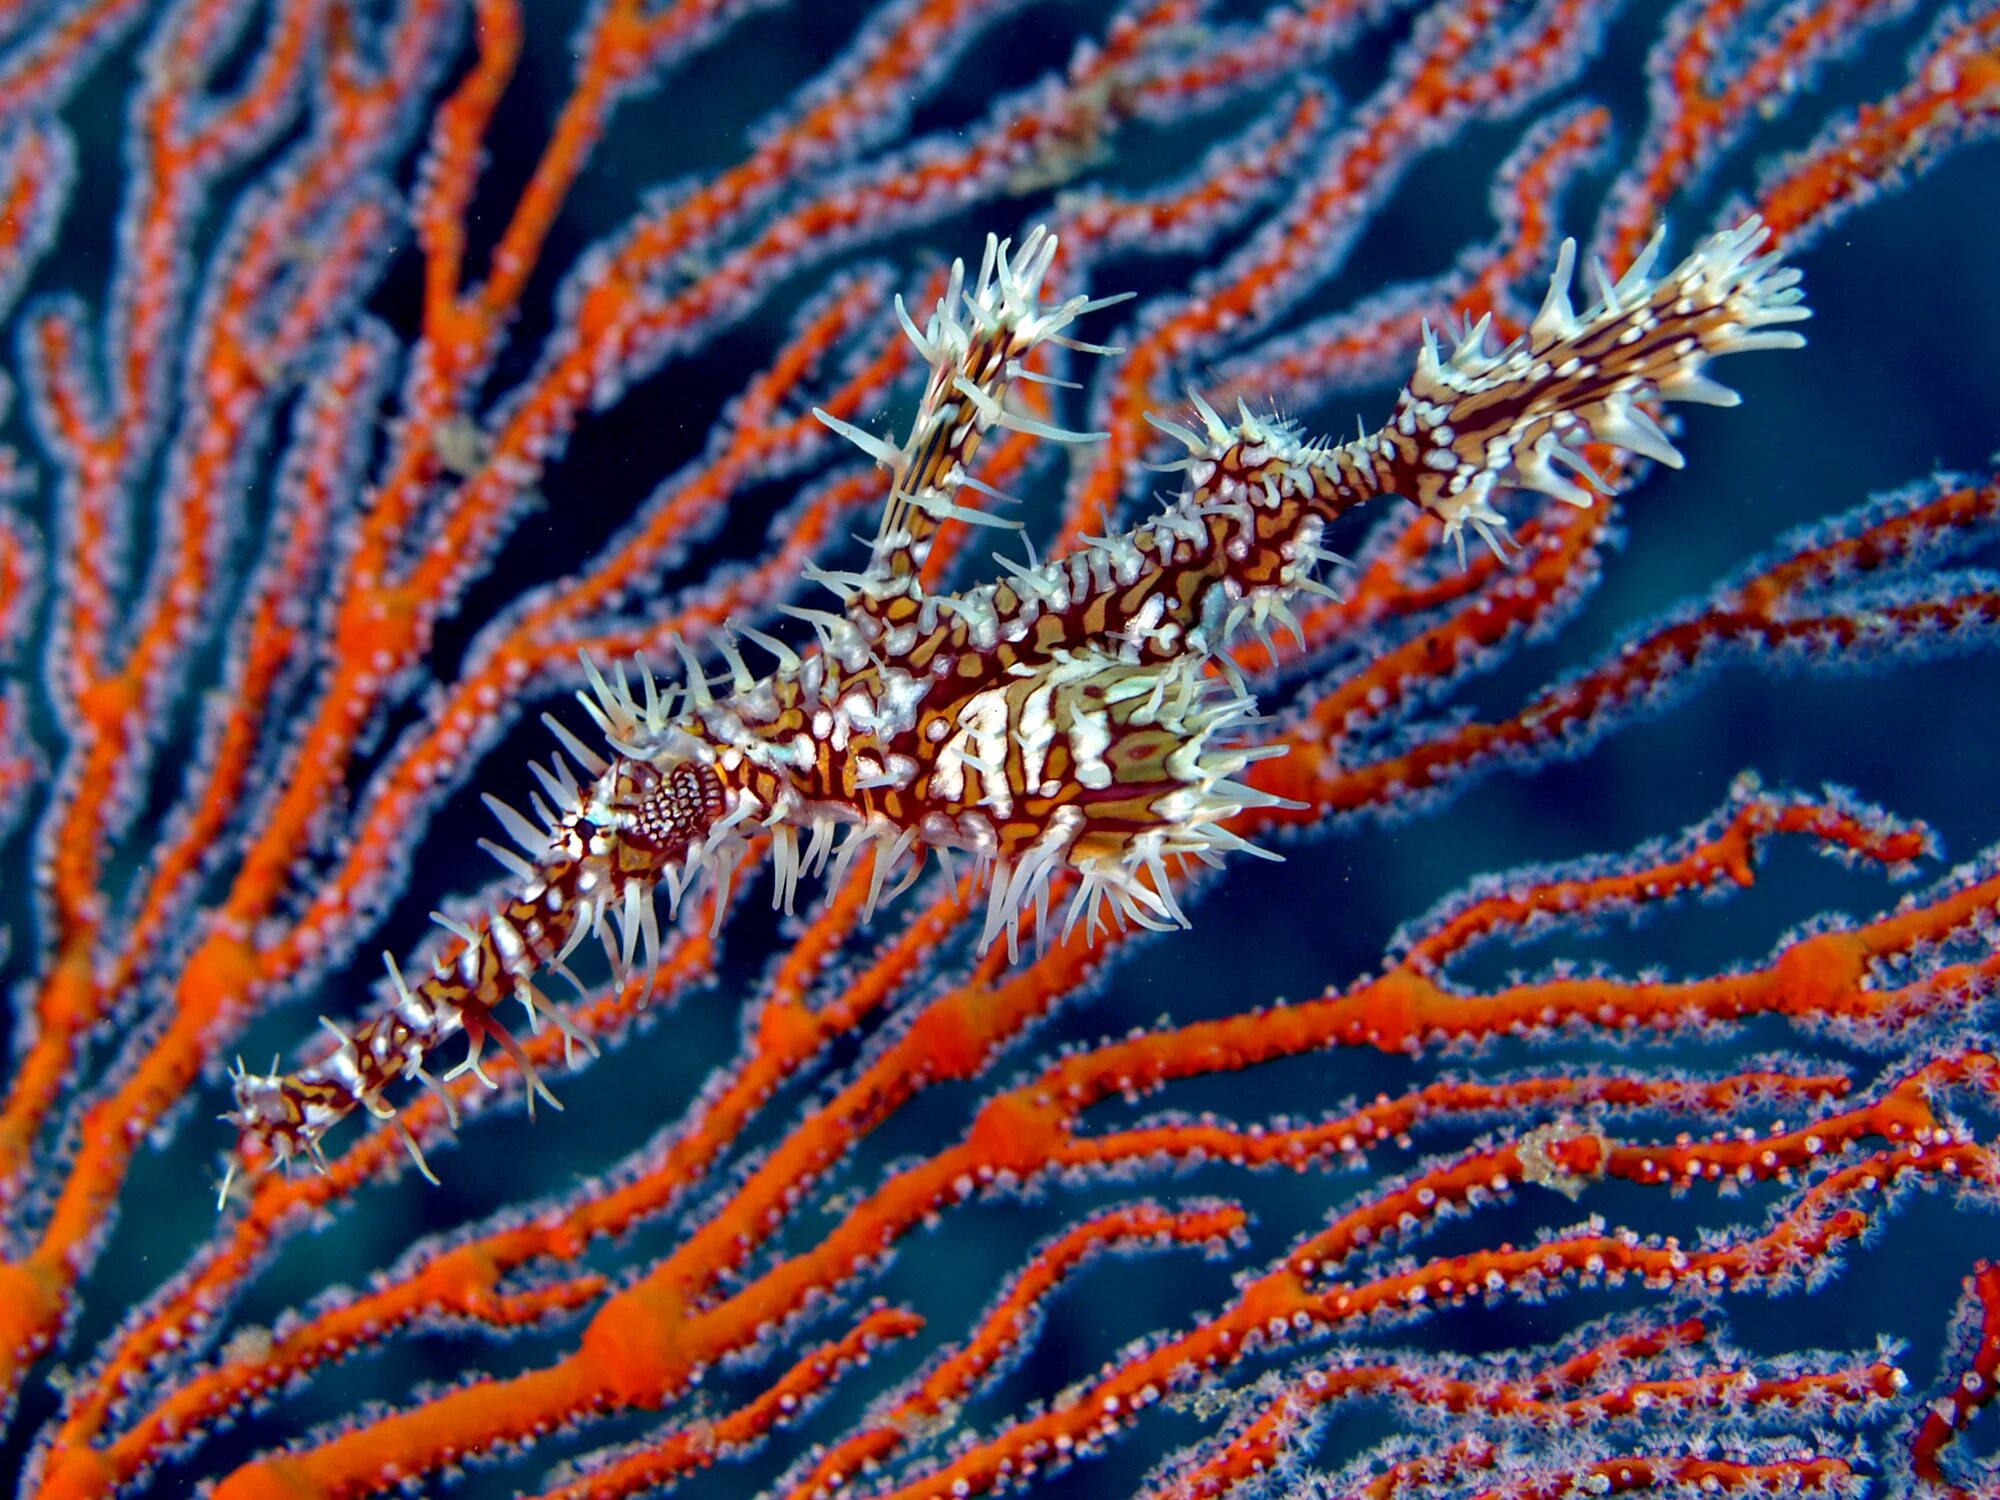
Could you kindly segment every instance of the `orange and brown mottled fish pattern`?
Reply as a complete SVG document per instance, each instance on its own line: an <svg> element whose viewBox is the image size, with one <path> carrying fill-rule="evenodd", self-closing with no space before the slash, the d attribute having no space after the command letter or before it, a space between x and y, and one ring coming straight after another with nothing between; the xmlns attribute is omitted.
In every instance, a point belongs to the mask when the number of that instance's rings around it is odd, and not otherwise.
<svg viewBox="0 0 2000 1500"><path fill-rule="evenodd" d="M1735 395L1701 373L1711 356L1802 343L1785 325L1807 317L1795 272L1758 253L1765 233L1754 219L1708 240L1669 273L1653 277L1658 237L1616 283L1595 265L1596 299L1580 314L1569 299L1575 249L1566 242L1543 306L1521 337L1492 352L1484 319L1446 356L1429 333L1388 423L1345 443L1303 439L1292 426L1240 409L1233 423L1193 395L1201 429L1155 419L1184 449L1180 495L1147 521L1045 564L1007 564L1005 579L947 595L925 590L922 566L943 523L1001 524L965 496L991 493L968 470L993 428L1088 442L1015 411L1007 394L1041 344L1111 354L1065 333L1080 316L1123 299L1041 301L1057 240L1038 228L1018 248L992 240L969 290L961 263L925 328L896 308L930 375L908 438L900 448L822 411L820 418L876 459L890 477L882 521L864 571L816 575L842 597L841 613L806 610L820 648L805 655L752 630L776 666L759 676L727 638L724 694L685 649L686 682L663 689L642 666L636 690L621 667L582 696L610 746L607 758L559 729L583 780L558 761L540 823L496 807L523 855L505 853L519 891L414 987L393 972L395 1003L313 1066L289 1075L236 1074L236 1115L249 1160L315 1157L323 1131L357 1107L387 1116L381 1092L397 1077L428 1079L423 1059L453 1033L467 1032L473 1072L485 1040L519 1053L495 1011L509 997L561 1024L561 1012L533 982L596 934L621 973L658 949L654 894L664 886L672 910L700 876L725 879L751 832L770 833L779 904L791 905L801 875L875 851L870 903L913 880L929 854L968 856L989 890L982 945L1047 930L1057 877L1070 883L1064 931L1108 917L1157 928L1185 924L1169 878L1173 862L1254 850L1225 827L1239 809L1272 799L1231 779L1263 750L1237 742L1255 707L1225 654L1237 631L1295 624L1291 605L1335 558L1320 545L1327 523L1379 495L1398 494L1437 516L1460 551L1467 530L1503 552L1506 524L1492 497L1498 487L1528 487L1585 506L1602 485L1582 453L1594 441L1677 466L1681 457L1644 407L1663 398L1732 405Z"/></svg>

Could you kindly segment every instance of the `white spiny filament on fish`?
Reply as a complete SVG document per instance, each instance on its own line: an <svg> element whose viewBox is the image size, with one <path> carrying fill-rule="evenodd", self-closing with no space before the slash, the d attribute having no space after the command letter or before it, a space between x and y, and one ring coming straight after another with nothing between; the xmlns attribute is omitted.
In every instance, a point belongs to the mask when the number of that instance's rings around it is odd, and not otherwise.
<svg viewBox="0 0 2000 1500"><path fill-rule="evenodd" d="M683 646L684 682L663 688L640 663L636 687L621 663L578 695L604 736L604 754L549 719L582 778L557 756L539 821L492 803L520 854L494 847L518 885L479 929L446 922L459 944L413 986L390 964L394 1002L339 1040L322 1060L289 1074L233 1073L240 1149L222 1186L225 1201L239 1165L322 1159L323 1133L358 1108L403 1128L384 1094L405 1077L437 1087L425 1059L461 1030L469 1052L445 1077L479 1069L487 1040L511 1054L534 1092L554 1101L497 1013L510 998L589 1047L536 980L560 975L583 940L599 937L619 978L658 963L657 894L664 888L671 913L704 876L724 885L751 835L771 838L776 903L790 909L801 877L874 853L868 909L914 882L928 855L965 856L988 895L980 946L1048 933L1056 882L1070 885L1061 936L1111 920L1155 929L1187 925L1169 876L1176 863L1256 850L1224 826L1240 810L1275 800L1232 779L1251 761L1283 750L1241 741L1256 706L1225 654L1240 628L1298 627L1290 605L1303 592L1325 593L1323 527L1366 500L1397 493L1437 516L1461 554L1467 529L1504 556L1505 522L1490 498L1495 487L1529 488L1586 507L1603 484L1581 454L1594 441L1678 467L1682 458L1643 407L1661 399L1734 405L1736 395L1700 373L1710 356L1804 343L1785 325L1808 317L1796 272L1757 252L1767 233L1755 218L1710 238L1664 277L1651 277L1659 236L1617 283L1593 264L1599 297L1579 314L1568 297L1575 246L1565 241L1546 300L1522 337L1489 354L1484 319L1446 357L1429 334L1388 424L1345 443L1301 439L1294 427L1241 409L1233 424L1191 394L1202 428L1150 418L1185 448L1180 496L1132 531L1095 539L1048 564L1001 562L1007 577L953 595L926 591L921 568L942 523L1009 525L964 500L993 493L969 472L984 436L997 427L1073 443L1093 440L1016 413L1005 398L1039 344L1112 355L1064 332L1080 316L1124 299L1040 301L1057 238L1037 227L1017 250L992 238L971 289L961 262L925 328L896 311L931 374L907 441L899 448L823 412L817 415L889 471L888 501L865 569L812 573L841 597L843 611L787 610L812 624L820 649L803 654L756 630L738 628L776 662L759 676L727 633L714 643L728 674L715 681Z"/></svg>

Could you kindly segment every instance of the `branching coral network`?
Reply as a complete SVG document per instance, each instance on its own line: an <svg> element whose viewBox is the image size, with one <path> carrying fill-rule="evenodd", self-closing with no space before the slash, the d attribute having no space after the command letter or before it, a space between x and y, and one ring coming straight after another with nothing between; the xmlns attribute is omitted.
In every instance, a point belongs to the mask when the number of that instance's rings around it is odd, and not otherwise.
<svg viewBox="0 0 2000 1500"><path fill-rule="evenodd" d="M1745 674L1833 694L1846 740L1931 730L1869 717L1886 684L1950 668L1954 702L1991 685L1999 474L1932 473L1877 497L1819 493L1794 532L1720 445L1731 422L1780 451L1840 449L1773 394L1689 432L1661 398L1729 404L1702 359L1793 341L1794 273L1838 279L1844 239L1991 155L2000 102L2000 7L1688 0L1663 15L1591 0L1056 6L910 0L864 9L606 0L576 18L508 0L0 6L0 291L19 388L0 477L0 780L14 1045L0 1125L0 1370L22 1494L658 1493L1483 1495L1989 1492L2000 1273L1978 1249L1993 1202L2000 855L1939 869L1936 833L1853 792L1789 790L1690 750L1639 799L1585 806L1588 772ZM1456 203L1445 272L1357 287L1370 237L1435 218L1433 166L1485 151L1489 200ZM1771 361L1812 402L1854 338L1889 360L1912 331L1816 299L1815 348ZM1669 565L1653 516L1731 561L1688 599L1604 620L1622 578ZM1443 806L1480 779L1543 796L1540 850L1476 874L1501 791ZM1990 378L1974 359L1925 383L1980 458L1992 446ZM559 723L564 757L522 773L513 730L581 688L598 724ZM654 137L734 106L748 123L713 164L663 156ZM1388 423L1349 442L1302 437L1330 401L1387 392ZM460 863L480 793L502 804L499 878ZM725 63L785 73L757 112L713 92ZM1383 854L1382 827L1449 869L1428 887ZM1978 800L1954 784L1909 811L1946 820ZM1809 768L1837 737L1802 727L1784 749ZM121 155L101 140L104 100L124 94ZM935 271L994 229L984 268ZM807 69L773 39L835 40Z"/></svg>

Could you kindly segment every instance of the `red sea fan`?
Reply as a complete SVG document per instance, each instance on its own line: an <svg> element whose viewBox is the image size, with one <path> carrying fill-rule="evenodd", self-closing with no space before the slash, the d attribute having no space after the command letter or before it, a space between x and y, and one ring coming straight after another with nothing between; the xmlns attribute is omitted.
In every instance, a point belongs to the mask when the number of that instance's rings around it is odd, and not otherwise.
<svg viewBox="0 0 2000 1500"><path fill-rule="evenodd" d="M1910 478L1938 455L1978 464L1993 444L1984 182L2000 95L2000 11L1992 5L1513 2L653 4L50 2L0 8L0 293L18 385L0 491L0 770L14 1046L0 1126L0 1365L22 1493L231 1495L747 1493L1479 1495L1987 1491L2000 1293L1982 1250L1992 1191L1995 855L1940 871L1927 816L1972 848L1990 839L1993 472ZM1579 293L1618 318L1535 303L1571 261L1630 267L1657 227L1749 298L1711 353L1798 309L1731 230L1754 212L1816 289L1811 350L1740 362L1747 409L1681 430L1659 395L1712 399L1647 271ZM1029 669L992 724L955 701L938 740L856 747L802 690L832 665L894 706L893 665L936 638L945 659ZM984 281L996 324L1138 287L1017 362L935 269L991 231L1025 247ZM218 1219L232 1056L298 1046L319 1011L336 1034L237 1082L252 1166L288 1148L325 1163L237 1175ZM789 681L810 743L780 781L724 707ZM478 795L549 812L494 886L468 868ZM512 729L582 686L603 718L531 781ZM538 934L509 911L561 855L621 863ZM1649 363L1603 390L1536 350L1598 335ZM496 1044L431 1090L384 1090L455 1026ZM1010 823L1049 782L1104 794L1058 844L1050 808ZM1304 442L1349 395L1392 416L1353 444ZM999 492L1024 498L997 564L965 555ZM1031 595L1062 640L1005 642ZM673 698L617 670L676 663ZM1257 841L1284 863L1188 860ZM569 1110L526 1126L534 1076ZM502 1032L493 1001L563 1024Z"/></svg>

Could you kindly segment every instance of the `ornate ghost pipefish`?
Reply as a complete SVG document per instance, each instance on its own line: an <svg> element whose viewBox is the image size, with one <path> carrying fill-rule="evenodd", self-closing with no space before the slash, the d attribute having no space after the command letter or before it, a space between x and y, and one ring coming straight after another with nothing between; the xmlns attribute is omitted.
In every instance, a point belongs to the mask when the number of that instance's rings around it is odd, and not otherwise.
<svg viewBox="0 0 2000 1500"><path fill-rule="evenodd" d="M1193 395L1202 429L1148 417L1185 446L1182 493L1145 522L1041 565L1000 560L1007 577L953 594L926 591L921 567L943 522L1008 525L965 500L994 493L969 472L984 437L996 427L1071 443L1102 436L1055 429L1008 407L1007 391L1039 344L1110 355L1064 332L1078 317L1124 298L1040 300L1057 238L1038 227L1016 249L991 237L970 291L961 261L923 329L897 300L897 316L931 372L909 436L900 448L826 413L815 413L890 472L889 498L865 569L811 574L842 597L843 611L787 610L811 622L822 649L803 655L754 629L741 632L775 659L760 676L725 634L726 683L711 682L686 648L681 686L594 669L581 699L605 737L603 755L550 719L581 776L557 756L540 823L488 798L522 853L497 849L518 884L480 928L446 923L461 945L413 985L389 962L394 1002L339 1040L328 1056L291 1074L233 1073L238 1164L321 1157L323 1133L358 1108L396 1124L426 1177L422 1154L384 1095L402 1077L438 1086L424 1063L454 1033L466 1033L469 1053L445 1077L476 1073L488 1039L512 1055L534 1092L554 1101L496 1012L510 998L589 1045L536 983L595 934L620 974L658 963L657 891L673 909L704 875L725 883L750 834L771 837L777 902L790 909L801 877L875 851L867 909L913 882L929 854L966 856L989 890L980 946L1048 928L1053 881L1074 877L1062 933L1110 917L1153 929L1185 924L1167 862L1257 850L1223 826L1238 811L1277 800L1231 779L1251 761L1283 750L1238 742L1255 705L1225 655L1239 627L1295 626L1294 598L1320 591L1325 525L1374 497L1398 493L1438 517L1461 554L1468 529L1500 552L1506 535L1494 488L1526 487L1587 507L1600 484L1581 448L1600 442L1678 467L1682 457L1642 405L1659 399L1734 405L1736 396L1701 373L1711 356L1804 343L1786 324L1807 318L1797 271L1759 250L1768 233L1755 217L1713 237L1656 280L1659 234L1616 283L1594 263L1598 298L1579 314L1569 296L1576 247L1565 240L1546 299L1521 338L1488 353L1484 318L1445 356L1427 327L1415 372L1383 427L1338 444L1241 408L1233 424Z"/></svg>

